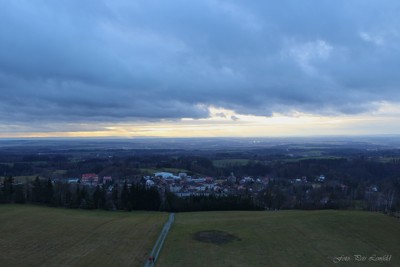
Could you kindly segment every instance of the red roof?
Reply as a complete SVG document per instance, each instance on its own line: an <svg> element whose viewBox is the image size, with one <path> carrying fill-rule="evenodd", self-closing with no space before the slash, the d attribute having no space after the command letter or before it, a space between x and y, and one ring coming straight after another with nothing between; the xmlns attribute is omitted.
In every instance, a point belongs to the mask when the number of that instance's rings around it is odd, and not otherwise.
<svg viewBox="0 0 400 267"><path fill-rule="evenodd" d="M89 173L85 174L82 174L82 178L98 178L98 175L93 173Z"/></svg>

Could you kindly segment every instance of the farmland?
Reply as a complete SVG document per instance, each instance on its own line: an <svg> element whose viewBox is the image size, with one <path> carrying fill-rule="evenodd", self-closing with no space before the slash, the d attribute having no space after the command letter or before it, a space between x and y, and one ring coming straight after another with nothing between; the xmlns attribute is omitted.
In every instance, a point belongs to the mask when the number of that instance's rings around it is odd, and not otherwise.
<svg viewBox="0 0 400 267"><path fill-rule="evenodd" d="M0 205L0 266L142 266L146 259L167 217L167 213L153 212L132 212L128 213L122 212L88 211L59 209L26 205Z"/></svg>
<svg viewBox="0 0 400 267"><path fill-rule="evenodd" d="M279 211L275 212L213 212L181 213L176 215L176 220L167 239L158 266L400 266L400 244L398 240L400 233L400 223L397 219L377 213L372 213L356 211ZM377 262L372 260L377 256L392 255L389 261ZM353 255L360 255L368 257L365 261L357 261ZM347 255L349 259L345 262Z"/></svg>
<svg viewBox="0 0 400 267"><path fill-rule="evenodd" d="M220 160L215 160L213 161L213 165L216 167L223 167L230 166L234 165L243 166L249 163L250 160L248 159L218 159Z"/></svg>

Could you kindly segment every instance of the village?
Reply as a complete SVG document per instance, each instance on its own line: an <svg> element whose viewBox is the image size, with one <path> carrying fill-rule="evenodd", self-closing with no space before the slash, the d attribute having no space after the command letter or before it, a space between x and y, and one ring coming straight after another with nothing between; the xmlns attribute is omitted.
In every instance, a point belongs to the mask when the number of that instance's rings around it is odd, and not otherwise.
<svg viewBox="0 0 400 267"><path fill-rule="evenodd" d="M318 207L322 207L326 206L340 196L343 197L351 193L349 187L337 180L331 179L327 179L323 174L310 178L303 176L291 179L283 178L277 178L268 176L256 177L247 176L237 177L232 173L227 177L195 176L191 176L186 173L182 172L175 174L171 172L159 171L151 175L147 175L133 179L114 179L110 176L100 176L94 173L84 173L80 178L52 179L53 182L61 182L69 184L79 184L85 187L91 188L99 186L103 186L110 195L117 185L121 189L125 184L129 187L135 184L139 184L149 188L156 189L163 198L166 193L171 193L180 198L184 198L196 196L213 196L222 197L248 195L254 200L268 197L273 198L277 196L282 198L280 208L292 208L297 207L298 203L317 203ZM364 193L367 197L375 201L379 196L379 191L376 185L372 184L366 188ZM267 209L278 206L272 205L264 207Z"/></svg>
<svg viewBox="0 0 400 267"><path fill-rule="evenodd" d="M142 176L141 180L133 179L120 179L116 181L110 176L99 177L99 175L94 173L88 173L82 174L81 178L53 178L52 181L65 182L69 184L80 184L84 186L94 187L100 185L107 185L110 192L112 191L114 185L118 184L122 186L126 181L129 187L135 183L143 183L147 188L154 187L160 189L164 189L180 197L197 196L207 196L212 194L224 196L231 195L236 195L246 193L256 193L268 187L268 184L280 181L288 182L288 179L278 178L272 178L268 176L258 177L245 176L240 178L235 176L233 172L229 177L220 177L216 178L209 176L191 176L186 173L182 173L174 174L170 172L155 172L153 176ZM305 176L300 177L302 178L289 179L290 184L295 185L304 185L308 184L314 188L319 188L325 181L325 176L321 175L312 182L309 182ZM345 189L346 185L340 185Z"/></svg>

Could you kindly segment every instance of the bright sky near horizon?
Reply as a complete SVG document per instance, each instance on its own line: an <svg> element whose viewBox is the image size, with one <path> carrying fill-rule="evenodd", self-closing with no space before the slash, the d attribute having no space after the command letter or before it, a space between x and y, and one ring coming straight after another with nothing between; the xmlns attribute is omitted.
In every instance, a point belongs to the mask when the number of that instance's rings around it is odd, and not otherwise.
<svg viewBox="0 0 400 267"><path fill-rule="evenodd" d="M354 135L400 134L400 16L400 2L393 0L371 1L366 0L336 1L315 0L305 1L285 0L281 1L173 0L168 1L90 0L86 1L68 0L50 1L6 0L0 3L0 137L89 137L112 136L125 137L144 136L177 137Z"/></svg>

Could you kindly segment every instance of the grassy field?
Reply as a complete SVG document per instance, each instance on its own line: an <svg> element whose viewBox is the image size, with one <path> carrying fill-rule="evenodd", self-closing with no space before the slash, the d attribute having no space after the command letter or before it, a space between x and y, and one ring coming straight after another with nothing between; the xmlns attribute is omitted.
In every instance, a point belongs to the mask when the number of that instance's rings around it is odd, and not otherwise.
<svg viewBox="0 0 400 267"><path fill-rule="evenodd" d="M248 164L250 160L248 159L221 159L219 160L213 160L213 165L216 167L225 167L237 165L238 166L244 166Z"/></svg>
<svg viewBox="0 0 400 267"><path fill-rule="evenodd" d="M168 236L159 260L156 266L330 266L400 266L400 220L382 214L357 211L301 211L247 212L205 212L176 214L176 219ZM0 205L0 266L142 266L152 248L164 222L167 218L167 213L151 212L119 212L89 211L58 209L25 205ZM368 259L375 256L393 255L389 262L375 262ZM357 261L353 255L361 255L366 257L365 261Z"/></svg>
<svg viewBox="0 0 400 267"><path fill-rule="evenodd" d="M167 213L153 212L122 212L88 211L59 209L26 205L0 205L0 266L143 266L167 217Z"/></svg>
<svg viewBox="0 0 400 267"><path fill-rule="evenodd" d="M329 160L342 159L342 157L332 156L301 156L303 157L293 158L287 158L282 160L282 161L289 162L297 162L305 160Z"/></svg>
<svg viewBox="0 0 400 267"><path fill-rule="evenodd" d="M287 211L265 212L213 212L181 213L176 215L176 219L162 251L158 266L303 266L400 266L400 220L382 214L357 211L329 211ZM216 231L223 231L227 235L232 235L231 242L224 244L217 244L218 238L210 239L212 243L207 243L196 240L199 232L211 230ZM389 262L378 262L372 261L374 256L392 255ZM361 255L368 258L363 261L357 261L353 255Z"/></svg>

